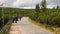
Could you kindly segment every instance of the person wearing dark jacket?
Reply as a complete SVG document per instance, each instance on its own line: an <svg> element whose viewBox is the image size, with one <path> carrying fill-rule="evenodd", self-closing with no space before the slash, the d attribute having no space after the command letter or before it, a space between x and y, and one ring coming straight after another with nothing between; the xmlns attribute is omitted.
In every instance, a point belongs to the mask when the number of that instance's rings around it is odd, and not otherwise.
<svg viewBox="0 0 60 34"><path fill-rule="evenodd" d="M15 18L16 24L18 20L18 16L16 16Z"/></svg>

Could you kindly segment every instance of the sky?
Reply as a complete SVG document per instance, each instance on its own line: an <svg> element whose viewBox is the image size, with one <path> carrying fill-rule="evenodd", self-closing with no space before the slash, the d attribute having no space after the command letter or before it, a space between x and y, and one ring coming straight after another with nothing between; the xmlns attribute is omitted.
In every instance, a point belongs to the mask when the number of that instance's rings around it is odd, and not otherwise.
<svg viewBox="0 0 60 34"><path fill-rule="evenodd" d="M31 8L35 8L35 7L37 3L41 3L42 0L0 0L0 3L1 5L3 1L4 5L5 6L14 7L19 8L17 7L22 8L29 8L27 9ZM47 7L49 8L53 8L51 7L58 5L56 4L60 5L60 0L46 0L47 2Z"/></svg>

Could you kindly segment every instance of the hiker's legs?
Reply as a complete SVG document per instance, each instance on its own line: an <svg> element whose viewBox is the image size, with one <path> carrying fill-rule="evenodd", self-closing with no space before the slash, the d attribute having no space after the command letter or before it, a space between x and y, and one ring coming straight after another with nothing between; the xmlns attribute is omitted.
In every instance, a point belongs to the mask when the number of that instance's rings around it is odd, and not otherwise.
<svg viewBox="0 0 60 34"><path fill-rule="evenodd" d="M14 23L14 20L11 21Z"/></svg>
<svg viewBox="0 0 60 34"><path fill-rule="evenodd" d="M15 21L16 23L18 22L16 21Z"/></svg>
<svg viewBox="0 0 60 34"><path fill-rule="evenodd" d="M18 21L19 20L15 20L16 24Z"/></svg>

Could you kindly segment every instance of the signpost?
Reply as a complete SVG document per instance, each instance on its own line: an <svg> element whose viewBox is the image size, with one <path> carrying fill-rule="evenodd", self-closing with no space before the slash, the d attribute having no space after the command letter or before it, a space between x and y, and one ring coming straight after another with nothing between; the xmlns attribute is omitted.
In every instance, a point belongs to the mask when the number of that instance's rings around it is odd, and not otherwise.
<svg viewBox="0 0 60 34"><path fill-rule="evenodd" d="M3 4L3 0L1 0L1 2L0 6L2 9L2 20L4 26L4 15Z"/></svg>
<svg viewBox="0 0 60 34"><path fill-rule="evenodd" d="M3 6L2 8L2 18L3 20L2 21L4 26L4 15Z"/></svg>

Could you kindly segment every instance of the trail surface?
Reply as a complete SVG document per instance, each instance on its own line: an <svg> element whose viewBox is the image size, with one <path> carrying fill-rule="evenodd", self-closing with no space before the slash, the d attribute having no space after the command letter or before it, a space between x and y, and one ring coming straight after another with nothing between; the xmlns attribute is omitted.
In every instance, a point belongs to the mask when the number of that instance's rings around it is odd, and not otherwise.
<svg viewBox="0 0 60 34"><path fill-rule="evenodd" d="M32 24L29 22L27 17L23 17L21 21L20 20L16 23L12 23L12 26L11 26L9 34L54 34L52 32L48 31L43 28L37 26L33 24Z"/></svg>

